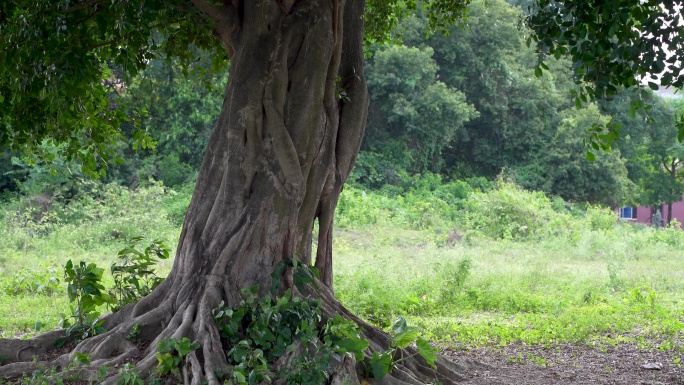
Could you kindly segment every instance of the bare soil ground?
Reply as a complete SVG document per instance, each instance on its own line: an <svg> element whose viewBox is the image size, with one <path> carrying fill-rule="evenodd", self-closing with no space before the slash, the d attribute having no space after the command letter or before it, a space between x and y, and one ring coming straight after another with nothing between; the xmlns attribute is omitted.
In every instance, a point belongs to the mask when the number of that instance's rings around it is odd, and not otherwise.
<svg viewBox="0 0 684 385"><path fill-rule="evenodd" d="M500 348L482 348L464 351L445 351L444 354L456 361L465 359L480 362L492 367L487 369L474 369L467 372L464 384L481 385L547 385L583 384L618 385L684 385L684 368L674 362L682 355L676 351L661 351L657 349L641 349L633 344L623 344L613 347L599 349L584 345L561 344L550 347L536 347L516 344ZM660 369L648 369L644 367L660 367Z"/></svg>

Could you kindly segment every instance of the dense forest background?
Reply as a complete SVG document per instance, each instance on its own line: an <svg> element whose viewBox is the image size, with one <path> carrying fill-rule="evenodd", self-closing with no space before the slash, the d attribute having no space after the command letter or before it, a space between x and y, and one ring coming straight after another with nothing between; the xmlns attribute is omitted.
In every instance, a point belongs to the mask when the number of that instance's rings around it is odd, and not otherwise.
<svg viewBox="0 0 684 385"><path fill-rule="evenodd" d="M662 98L649 90L626 91L613 100L577 109L573 92L576 88L572 62L548 58L548 70L535 74L539 57L526 43L527 33L519 24L528 2L495 0L472 3L467 23L451 28L449 35L424 35L426 21L417 16L402 20L398 28L402 44L368 47L366 67L371 100L366 137L349 184L394 196L410 190L457 182L466 183L472 188L486 189L501 175L523 187L560 197L568 202L617 206L636 205L658 205L680 200L684 187L678 164L683 157L673 116L684 111L684 104L679 98ZM154 59L145 72L132 81L117 75L117 68L112 68L111 92L138 113L122 130L130 135L114 149L117 161L111 162L99 182L138 187L158 181L173 189L191 188L210 132L222 104L222 95L227 76L212 75L210 56L197 51L197 61L188 68L170 60ZM9 199L19 194L31 197L42 196L44 200L66 199L84 187L79 165L61 157L55 145L45 141L39 158L0 149L0 196ZM623 128L610 153L584 146L590 129L603 126L612 119ZM143 128L157 144L151 148L136 148L135 128ZM644 104L650 107L632 113L630 107ZM338 98L347 97L344 89L340 88Z"/></svg>

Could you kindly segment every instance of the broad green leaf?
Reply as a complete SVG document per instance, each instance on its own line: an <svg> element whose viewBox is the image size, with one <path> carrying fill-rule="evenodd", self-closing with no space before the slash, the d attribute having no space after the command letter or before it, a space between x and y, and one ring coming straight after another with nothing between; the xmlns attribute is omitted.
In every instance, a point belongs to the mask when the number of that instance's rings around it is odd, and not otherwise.
<svg viewBox="0 0 684 385"><path fill-rule="evenodd" d="M363 360L364 356L364 351L368 349L369 343L366 339L358 337L357 338L347 337L336 342L336 344L347 352L352 353L357 361Z"/></svg>
<svg viewBox="0 0 684 385"><path fill-rule="evenodd" d="M437 356L438 349L432 347L427 340L419 337L416 342L416 345L418 349L419 354L424 358L429 365L435 368L435 363Z"/></svg>
<svg viewBox="0 0 684 385"><path fill-rule="evenodd" d="M376 350L371 357L371 368L373 376L376 380L381 380L385 375L389 373L392 367L392 358L389 352L385 352L380 355Z"/></svg>
<svg viewBox="0 0 684 385"><path fill-rule="evenodd" d="M175 348L179 356L183 357L192 351L198 349L201 345L197 342L191 343L191 342L187 337L183 337L181 340L175 343Z"/></svg>
<svg viewBox="0 0 684 385"><path fill-rule="evenodd" d="M407 327L403 332L396 334L392 342L393 345L400 348L405 348L413 342L416 341L417 336L418 338L419 329L415 327Z"/></svg>
<svg viewBox="0 0 684 385"><path fill-rule="evenodd" d="M175 348L175 346L176 340L171 338L167 339L165 339L160 341L157 346L157 351L161 353L165 353L169 352Z"/></svg>
<svg viewBox="0 0 684 385"><path fill-rule="evenodd" d="M408 326L406 320L401 316L399 316L392 326L392 330L394 334L398 334L404 332Z"/></svg>

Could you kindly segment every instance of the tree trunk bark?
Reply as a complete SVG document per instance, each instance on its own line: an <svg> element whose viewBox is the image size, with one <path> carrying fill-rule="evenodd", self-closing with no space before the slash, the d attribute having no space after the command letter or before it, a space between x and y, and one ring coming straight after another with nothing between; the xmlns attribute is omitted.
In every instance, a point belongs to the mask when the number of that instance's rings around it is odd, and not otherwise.
<svg viewBox="0 0 684 385"><path fill-rule="evenodd" d="M125 362L134 354L143 354L137 366L147 372L157 365L154 348L161 339L187 337L200 343L200 352L191 363L192 383L219 384L215 372L227 365L218 330L212 318L212 311L222 301L231 308L239 303L241 288L259 284L261 295L269 291L273 267L284 258L295 259L319 268L324 286L320 295L326 315L342 314L360 324L376 349L386 349L390 340L384 333L364 323L343 308L332 296L332 254L333 216L343 184L350 172L361 144L369 100L363 72L363 0L300 1L284 0L240 1L231 11L237 12L232 16L220 14L220 6L200 1L202 10L213 14L217 20L238 20L239 28L218 25L218 34L231 57L231 71L221 114L211 136L184 222L172 271L164 282L146 298L106 318L106 333L81 342L73 352L89 352L93 367ZM457 369L440 359L440 370L434 371L410 359L387 382L419 384L435 377L447 383L456 378ZM135 351L124 338L136 323L142 337L153 342L145 353ZM38 350L25 346L12 361L22 361ZM312 232L316 220L318 224L317 252L312 256ZM71 352L54 362L65 367ZM12 373L10 368L0 369L0 377ZM340 97L339 89L344 89L346 97Z"/></svg>

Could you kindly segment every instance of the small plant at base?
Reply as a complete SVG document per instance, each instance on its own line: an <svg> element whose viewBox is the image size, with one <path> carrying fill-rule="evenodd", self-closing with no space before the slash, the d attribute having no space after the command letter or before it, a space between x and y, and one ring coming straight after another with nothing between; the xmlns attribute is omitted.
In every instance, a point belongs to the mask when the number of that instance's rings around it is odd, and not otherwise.
<svg viewBox="0 0 684 385"><path fill-rule="evenodd" d="M420 355L428 364L434 368L438 350L432 347L428 341L418 336L419 329L415 327L409 326L404 318L400 316L395 322L392 327L392 333L393 337L390 349L382 353L375 351L371 358L371 369L373 377L377 380L381 380L399 363L416 355ZM396 353L407 347L415 341L418 352L413 355L405 357L401 357L395 361Z"/></svg>
<svg viewBox="0 0 684 385"><path fill-rule="evenodd" d="M30 376L26 373L25 373L20 382L21 385L64 385L64 380L59 372L58 374L57 368L52 368L48 369L40 368L32 372Z"/></svg>
<svg viewBox="0 0 684 385"><path fill-rule="evenodd" d="M127 339L132 342L136 343L140 342L140 325L139 323L135 323L132 328L131 328L127 334Z"/></svg>
<svg viewBox="0 0 684 385"><path fill-rule="evenodd" d="M179 370L179 367L186 355L200 347L199 343L196 342L192 343L186 336L181 339L171 338L160 341L157 347L157 351L156 355L158 362L155 371L161 378L171 372L179 381L181 378L181 374Z"/></svg>
<svg viewBox="0 0 684 385"><path fill-rule="evenodd" d="M84 364L82 365L87 365L91 363L90 355L87 353L76 353L72 356L71 360L71 364L75 365Z"/></svg>
<svg viewBox="0 0 684 385"><path fill-rule="evenodd" d="M326 383L331 375L331 357L342 359L348 353L358 360L362 360L369 343L361 337L356 324L340 316L329 319L323 327L319 327L322 321L320 300L294 297L289 289L280 297L272 295L257 299L258 286L242 290L243 299L236 309L227 308L222 304L212 312L223 341L231 347L225 354L230 366L219 374L230 383L245 385L271 382L275 374L270 370L278 360L289 354L294 356L287 366L277 370L276 376L289 384L314 383ZM286 267L292 267L295 284L299 287L314 282L315 272L302 264L289 260L276 265L273 292L278 290L280 280L277 274L282 273Z"/></svg>
<svg viewBox="0 0 684 385"><path fill-rule="evenodd" d="M117 385L144 385L144 380L140 377L140 373L135 366L131 365L130 363L126 363L124 366L119 369L117 374L118 378Z"/></svg>
<svg viewBox="0 0 684 385"><path fill-rule="evenodd" d="M136 249L142 238L136 237L130 239L128 246L118 252L118 257L119 262L111 265L111 273L114 279L114 286L110 291L110 296L114 299L111 303L111 310L116 311L127 304L135 302L139 299L147 295L159 284L163 281L163 278L158 277L152 267L161 260L169 259L170 249L162 242L158 240L154 241L142 251Z"/></svg>
<svg viewBox="0 0 684 385"><path fill-rule="evenodd" d="M76 307L72 312L72 317L77 322L72 325L67 318L63 316L59 326L67 328L65 337L58 339L55 343L55 347L61 347L68 339L83 339L104 332L103 324L105 320L98 320L100 314L96 308L108 301L108 296L104 293L105 289L101 282L104 270L97 267L94 263L86 264L83 260L75 267L70 259L66 264L64 270L65 282L68 282L67 291L70 302L76 302Z"/></svg>

